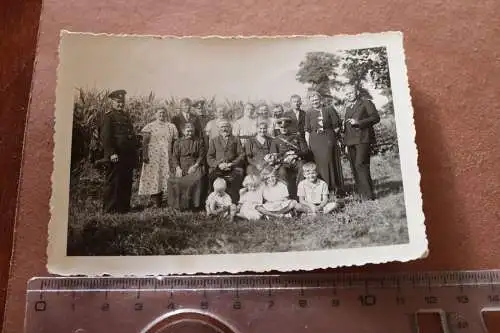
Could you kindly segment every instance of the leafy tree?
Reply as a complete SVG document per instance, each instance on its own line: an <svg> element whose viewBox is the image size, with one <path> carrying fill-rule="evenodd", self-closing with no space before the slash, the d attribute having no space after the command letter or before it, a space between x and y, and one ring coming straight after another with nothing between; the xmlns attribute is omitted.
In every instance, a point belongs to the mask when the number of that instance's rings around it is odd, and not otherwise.
<svg viewBox="0 0 500 333"><path fill-rule="evenodd" d="M299 69L296 77L299 82L311 84L311 88L318 91L323 94L329 94L330 92L331 82L335 80L338 74L336 70L339 66L340 58L336 55L325 52L308 52L305 59L299 65Z"/></svg>
<svg viewBox="0 0 500 333"><path fill-rule="evenodd" d="M306 54L306 58L299 65L299 69L297 75L297 80L302 83L307 83L311 84L311 88L317 90L326 95L330 93L331 88L349 85L354 87L359 95L370 97L370 94L364 85L367 81L371 81L377 89L386 89L390 88L390 80L386 47L373 48L346 50L339 54L335 54L324 52L310 52Z"/></svg>
<svg viewBox="0 0 500 333"><path fill-rule="evenodd" d="M390 80L387 55L386 47L378 47L376 48L356 49L344 51L344 55L342 58L342 68L344 71L350 85L354 86L358 92L362 92L363 83L365 83L369 78L375 84L375 88L380 89L390 88Z"/></svg>
<svg viewBox="0 0 500 333"><path fill-rule="evenodd" d="M393 99L391 88L385 88L387 89L382 89L380 93L387 98L387 103L379 110L382 115L392 115L394 114L394 110Z"/></svg>

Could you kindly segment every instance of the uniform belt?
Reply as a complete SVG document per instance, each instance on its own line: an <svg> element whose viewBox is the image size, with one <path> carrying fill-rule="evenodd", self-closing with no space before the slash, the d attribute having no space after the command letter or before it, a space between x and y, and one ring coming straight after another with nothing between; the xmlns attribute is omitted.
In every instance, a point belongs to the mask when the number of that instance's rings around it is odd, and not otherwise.
<svg viewBox="0 0 500 333"><path fill-rule="evenodd" d="M314 133L319 134L324 134L328 132L333 132L333 129L329 128L325 128L327 129L320 129L313 131Z"/></svg>

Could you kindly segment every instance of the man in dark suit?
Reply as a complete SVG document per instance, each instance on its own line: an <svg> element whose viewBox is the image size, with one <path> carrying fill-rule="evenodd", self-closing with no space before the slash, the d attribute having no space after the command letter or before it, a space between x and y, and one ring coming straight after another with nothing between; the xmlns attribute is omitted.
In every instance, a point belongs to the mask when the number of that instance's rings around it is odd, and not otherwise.
<svg viewBox="0 0 500 333"><path fill-rule="evenodd" d="M233 203L237 204L239 200L239 190L243 181L244 171L241 164L244 158L244 152L239 139L235 137L231 134L231 124L226 120L221 120L219 123L220 135L214 138L210 139L207 155L207 161L209 168L209 173L210 189L212 189L213 182L216 178L220 177L225 179L228 185L227 187L228 193L231 196Z"/></svg>
<svg viewBox="0 0 500 333"><path fill-rule="evenodd" d="M280 134L272 140L270 148L270 153L279 155L283 162L279 169L279 175L281 179L287 183L288 192L291 199L296 199L298 181L302 180L302 166L309 152L309 149L305 140L298 134L292 132L291 127L292 120L287 117L281 117L277 122L280 129Z"/></svg>
<svg viewBox="0 0 500 333"><path fill-rule="evenodd" d="M104 114L101 134L104 153L103 161L106 167L106 171L104 191L104 211L111 213L124 213L130 211L130 203L132 186L133 170L137 165L137 152L138 144L130 116L124 111L126 90L118 90L111 92L108 96L111 101L111 109Z"/></svg>
<svg viewBox="0 0 500 333"><path fill-rule="evenodd" d="M180 137L182 137L183 128L185 124L189 122L193 125L195 130L193 135L198 138L202 138L202 127L201 122L198 115L194 114L191 109L193 104L189 98L183 98L180 102L180 113L176 115L172 118L172 122L176 127L178 131Z"/></svg>
<svg viewBox="0 0 500 333"><path fill-rule="evenodd" d="M356 184L358 194L361 200L374 200L373 184L370 172L370 145L375 142L375 136L373 126L380 121L380 117L373 103L369 99L364 99L357 97L355 88L351 88L346 92L347 98L347 105L344 123L344 145L347 147L349 160Z"/></svg>
<svg viewBox="0 0 500 333"><path fill-rule="evenodd" d="M291 123L289 128L291 132L298 134L303 138L305 138L305 112L301 108L302 102L300 96L295 94L291 96L290 101L291 106L291 110L285 112L284 117L290 118Z"/></svg>

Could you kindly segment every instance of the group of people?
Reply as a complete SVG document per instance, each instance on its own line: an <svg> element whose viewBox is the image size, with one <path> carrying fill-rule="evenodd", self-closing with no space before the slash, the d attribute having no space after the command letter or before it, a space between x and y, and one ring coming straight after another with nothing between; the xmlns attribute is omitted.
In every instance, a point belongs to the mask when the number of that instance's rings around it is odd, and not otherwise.
<svg viewBox="0 0 500 333"><path fill-rule="evenodd" d="M337 206L336 197L344 194L344 186L341 164L341 144L345 146L354 177L358 197L362 200L374 200L373 183L370 174L370 146L374 140L373 125L380 120L377 110L370 100L358 98L354 89L347 91L347 105L343 122L333 106L325 104L320 93L314 92L309 95L311 110L301 110L302 102L300 96L294 95L290 98L291 110L284 112L282 105L273 105L271 111L266 104L256 106L250 103L244 105L243 116L233 122L229 121L226 110L219 106L215 111L215 119L210 119L202 112L198 114L192 111L195 106L189 98L180 100L180 112L168 122L166 109L160 106L156 111L156 119L141 130L141 165L137 165L138 142L130 119L124 110L126 91L118 90L108 94L113 107L105 114L101 132L104 151L104 158L107 162L104 196L104 211L109 212L126 212L130 210L130 204L133 169L140 166L139 195L151 196L156 206L166 205L181 210L205 210L210 215L224 214L232 218L236 216L253 219L269 216L280 216L298 213L329 213Z"/></svg>
<svg viewBox="0 0 500 333"><path fill-rule="evenodd" d="M337 202L331 197L326 182L318 178L317 167L314 162L306 162L302 167L304 178L298 183L297 200L291 198L286 184L278 178L277 173L272 169L264 169L259 176L250 174L246 176L243 182L243 187L239 192L240 196L238 204L234 203L230 195L226 192L227 184L223 178L216 178L213 183L213 191L208 197L206 203L206 211L208 215L221 215L232 220L236 216L250 220L273 217L290 217L298 213L303 213L314 215L319 213L328 214L338 207Z"/></svg>

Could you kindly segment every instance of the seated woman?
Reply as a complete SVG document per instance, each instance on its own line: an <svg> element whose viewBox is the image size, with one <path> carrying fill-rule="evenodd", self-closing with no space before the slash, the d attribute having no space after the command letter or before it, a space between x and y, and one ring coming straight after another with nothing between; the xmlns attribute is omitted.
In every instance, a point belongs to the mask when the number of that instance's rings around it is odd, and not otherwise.
<svg viewBox="0 0 500 333"><path fill-rule="evenodd" d="M273 122L271 118L270 117L269 109L268 105L263 102L258 106L256 113L257 115L256 120L257 124L263 123L263 122L267 124L268 126L267 131L267 135L271 137L274 137L273 126Z"/></svg>
<svg viewBox="0 0 500 333"><path fill-rule="evenodd" d="M206 174L204 162L205 152L203 139L194 137L195 126L190 123L185 123L183 131L183 137L177 140L174 144L171 162L172 166L175 171L175 175L169 179L168 205L172 207L181 210L196 210L202 208L204 200L205 182L205 174Z"/></svg>
<svg viewBox="0 0 500 333"><path fill-rule="evenodd" d="M247 174L255 175L259 175L263 169L266 164L265 159L264 161L265 156L269 154L272 140L267 134L268 132L268 122L262 122L258 124L258 131L256 135L248 140L245 144L244 149L248 164L247 169Z"/></svg>
<svg viewBox="0 0 500 333"><path fill-rule="evenodd" d="M265 184L263 188L263 194L264 204L255 207L260 213L267 217L289 217L298 204L296 200L289 199L287 185L281 181L279 181L275 170L269 170L265 169L262 176L265 180Z"/></svg>

